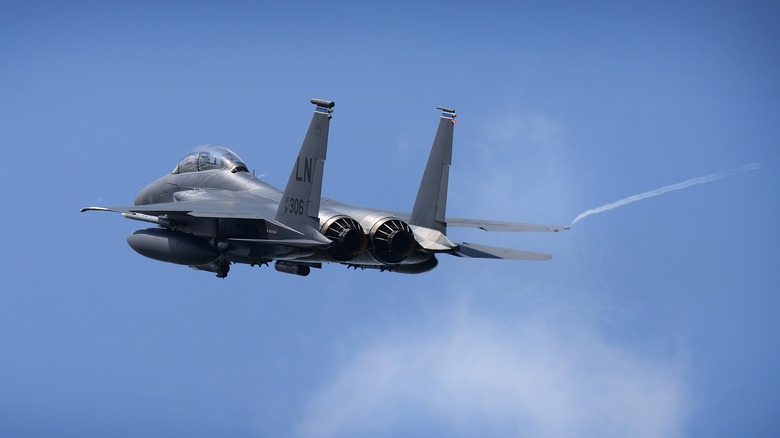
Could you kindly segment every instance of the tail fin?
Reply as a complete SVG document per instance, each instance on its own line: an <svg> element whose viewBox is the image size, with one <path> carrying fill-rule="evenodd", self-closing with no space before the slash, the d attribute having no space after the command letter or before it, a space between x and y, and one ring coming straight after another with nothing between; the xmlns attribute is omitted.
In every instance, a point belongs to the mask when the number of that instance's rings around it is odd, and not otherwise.
<svg viewBox="0 0 780 438"><path fill-rule="evenodd" d="M436 135L433 143L410 219L410 224L436 230L446 235L446 208L449 170L452 158L453 130L456 116L455 110L438 107L442 112Z"/></svg>
<svg viewBox="0 0 780 438"><path fill-rule="evenodd" d="M329 127L334 102L316 99L310 101L317 106L294 166L293 167L275 216L276 220L288 226L309 226L315 229L319 229L319 212L324 166L327 150Z"/></svg>

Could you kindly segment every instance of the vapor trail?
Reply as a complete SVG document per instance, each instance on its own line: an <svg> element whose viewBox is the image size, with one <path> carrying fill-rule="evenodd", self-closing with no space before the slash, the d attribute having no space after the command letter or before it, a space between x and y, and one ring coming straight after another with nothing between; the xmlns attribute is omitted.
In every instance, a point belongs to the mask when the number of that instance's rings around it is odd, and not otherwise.
<svg viewBox="0 0 780 438"><path fill-rule="evenodd" d="M751 163L738 168L724 171L706 176L696 177L683 182L665 186L654 190L630 196L620 200L595 208L587 210L580 214L572 221L571 226L588 216L600 213L638 201L657 196L673 191L680 190L695 185L716 181L725 177L739 174L758 169L762 166L757 163Z"/></svg>

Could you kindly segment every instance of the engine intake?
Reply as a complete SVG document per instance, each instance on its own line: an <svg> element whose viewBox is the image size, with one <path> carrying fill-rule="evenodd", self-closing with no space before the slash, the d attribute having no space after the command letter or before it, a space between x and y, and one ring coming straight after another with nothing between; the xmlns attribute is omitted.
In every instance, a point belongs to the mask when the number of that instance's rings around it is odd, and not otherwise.
<svg viewBox="0 0 780 438"><path fill-rule="evenodd" d="M326 251L329 257L336 261L341 262L352 260L367 249L368 245L368 239L361 225L354 219L350 217L342 215L338 215L331 218L325 222L321 228L321 233L333 241L334 245Z"/></svg>
<svg viewBox="0 0 780 438"><path fill-rule="evenodd" d="M378 261L389 264L400 263L413 253L416 248L416 242L412 231L409 225L397 218L390 218L381 219L373 227L369 234L372 246L371 253Z"/></svg>

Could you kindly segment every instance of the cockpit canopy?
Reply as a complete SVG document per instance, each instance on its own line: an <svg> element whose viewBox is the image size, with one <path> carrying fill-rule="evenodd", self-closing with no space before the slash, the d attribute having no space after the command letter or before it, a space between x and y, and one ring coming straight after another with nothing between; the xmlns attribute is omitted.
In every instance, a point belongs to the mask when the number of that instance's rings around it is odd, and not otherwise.
<svg viewBox="0 0 780 438"><path fill-rule="evenodd" d="M177 166L172 173L176 174L212 170L229 169L232 173L248 171L247 167L237 155L229 149L218 145L203 145L198 147L181 159Z"/></svg>

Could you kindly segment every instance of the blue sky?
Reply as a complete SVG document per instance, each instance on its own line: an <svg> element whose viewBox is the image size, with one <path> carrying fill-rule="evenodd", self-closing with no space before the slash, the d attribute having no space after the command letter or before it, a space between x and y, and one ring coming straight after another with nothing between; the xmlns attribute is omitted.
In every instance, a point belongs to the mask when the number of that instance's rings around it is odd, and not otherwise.
<svg viewBox="0 0 780 438"><path fill-rule="evenodd" d="M7 159L0 175L5 256L0 267L0 434L7 436L617 436L772 436L777 432L780 401L777 247L779 114L778 6L763 2L677 2L636 5L606 2L577 6L561 3L387 3L309 2L292 5L137 2L133 4L6 2L0 8L0 118ZM182 155L198 144L219 143L234 149L264 180L283 185L312 115L311 96L336 100L324 186L326 195L355 204L410 210L442 105L458 110L448 212L456 216L567 224L585 210L669 184L758 162L761 168L582 219L570 232L553 234L491 234L477 230L451 229L453 239L548 252L555 257L547 263L441 259L438 269L418 277L349 269L334 264L301 279L266 268L234 267L227 279L143 258L127 246L124 237L143 225L113 215L77 213L84 205L127 205L144 185L171 170Z"/></svg>

